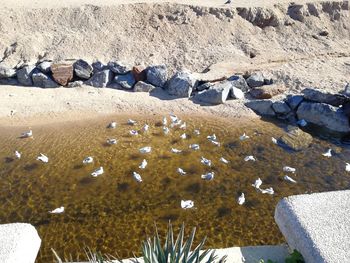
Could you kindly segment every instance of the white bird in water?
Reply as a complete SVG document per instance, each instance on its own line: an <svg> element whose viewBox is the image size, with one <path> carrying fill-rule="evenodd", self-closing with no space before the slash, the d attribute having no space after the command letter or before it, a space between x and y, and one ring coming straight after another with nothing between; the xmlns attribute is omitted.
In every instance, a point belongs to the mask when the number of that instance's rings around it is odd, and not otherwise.
<svg viewBox="0 0 350 263"><path fill-rule="evenodd" d="M223 163L228 164L229 162L229 161L222 157L221 156L220 161Z"/></svg>
<svg viewBox="0 0 350 263"><path fill-rule="evenodd" d="M140 153L150 153L151 151L151 147L149 146L147 146L139 149Z"/></svg>
<svg viewBox="0 0 350 263"><path fill-rule="evenodd" d="M135 120L129 119L128 118L127 124L131 125L135 125L137 122Z"/></svg>
<svg viewBox="0 0 350 263"><path fill-rule="evenodd" d="M191 144L189 147L190 149L195 150L199 150L200 148L199 144Z"/></svg>
<svg viewBox="0 0 350 263"><path fill-rule="evenodd" d="M272 142L277 145L278 144L278 140L276 138L272 137L271 138Z"/></svg>
<svg viewBox="0 0 350 263"><path fill-rule="evenodd" d="M285 172L295 173L296 172L296 168L291 167L287 166L284 166L283 169L284 173Z"/></svg>
<svg viewBox="0 0 350 263"><path fill-rule="evenodd" d="M345 170L346 172L350 172L350 163L346 163Z"/></svg>
<svg viewBox="0 0 350 263"><path fill-rule="evenodd" d="M329 158L332 157L332 152L331 154L332 149L328 149L325 153L322 153L322 155Z"/></svg>
<svg viewBox="0 0 350 263"><path fill-rule="evenodd" d="M184 209L190 209L194 207L194 202L191 200L181 200L181 208Z"/></svg>
<svg viewBox="0 0 350 263"><path fill-rule="evenodd" d="M202 164L209 166L211 166L212 163L211 160L207 159L203 157L201 157L201 160L200 160Z"/></svg>
<svg viewBox="0 0 350 263"><path fill-rule="evenodd" d="M197 128L195 131L194 129L194 134L198 136L199 134L200 136L200 132Z"/></svg>
<svg viewBox="0 0 350 263"><path fill-rule="evenodd" d="M14 152L16 158L19 159L21 158L21 153L17 151Z"/></svg>
<svg viewBox="0 0 350 263"><path fill-rule="evenodd" d="M28 130L30 131L23 132L21 135L21 138L28 138L33 136L33 134L32 130Z"/></svg>
<svg viewBox="0 0 350 263"><path fill-rule="evenodd" d="M145 169L148 163L147 162L144 158L143 160L139 167L141 169Z"/></svg>
<svg viewBox="0 0 350 263"><path fill-rule="evenodd" d="M221 145L220 142L213 140L209 140L211 143L217 146L220 146Z"/></svg>
<svg viewBox="0 0 350 263"><path fill-rule="evenodd" d="M186 173L182 168L177 168L177 172L181 175L183 176L187 174Z"/></svg>
<svg viewBox="0 0 350 263"><path fill-rule="evenodd" d="M149 129L149 125L147 124L145 124L142 129L144 131L142 132L147 132Z"/></svg>
<svg viewBox="0 0 350 263"><path fill-rule="evenodd" d="M107 127L111 129L113 129L117 127L117 123L113 121L114 122L109 123Z"/></svg>
<svg viewBox="0 0 350 263"><path fill-rule="evenodd" d="M110 145L114 145L117 144L117 139L113 139L115 138L111 139L107 139L106 143Z"/></svg>
<svg viewBox="0 0 350 263"><path fill-rule="evenodd" d="M167 118L165 117L163 117L162 123L165 127L167 124Z"/></svg>
<svg viewBox="0 0 350 263"><path fill-rule="evenodd" d="M64 208L63 206L60 207L55 209L51 211L49 211L49 213L54 214L58 214L63 213L65 209Z"/></svg>
<svg viewBox="0 0 350 263"><path fill-rule="evenodd" d="M131 130L129 131L130 135L135 136L139 135L137 134L139 133L135 130Z"/></svg>
<svg viewBox="0 0 350 263"><path fill-rule="evenodd" d="M272 187L265 189L260 189L260 188L258 189L262 192L260 193L267 194L273 195L274 193L274 191Z"/></svg>
<svg viewBox="0 0 350 263"><path fill-rule="evenodd" d="M179 128L182 129L186 129L187 125L186 126L186 122L182 123L184 124L181 124Z"/></svg>
<svg viewBox="0 0 350 263"><path fill-rule="evenodd" d="M174 123L178 121L178 117L176 115L172 114L170 114L170 118L172 123Z"/></svg>
<svg viewBox="0 0 350 263"><path fill-rule="evenodd" d="M243 192L238 198L238 200L237 200L239 205L243 205L245 202L245 196Z"/></svg>
<svg viewBox="0 0 350 263"><path fill-rule="evenodd" d="M104 171L103 167L99 167L99 168L95 170L95 171L91 173L91 176L96 177L103 174L104 172Z"/></svg>
<svg viewBox="0 0 350 263"><path fill-rule="evenodd" d="M244 159L244 161L248 162L249 161L255 161L257 160L253 157L255 156L250 155L252 156L246 156Z"/></svg>
<svg viewBox="0 0 350 263"><path fill-rule="evenodd" d="M288 181L292 183L297 183L297 181L287 175L285 175L284 178L284 180Z"/></svg>
<svg viewBox="0 0 350 263"><path fill-rule="evenodd" d="M238 138L242 141L249 139L249 135L248 137L245 133Z"/></svg>
<svg viewBox="0 0 350 263"><path fill-rule="evenodd" d="M48 157L41 153L40 154L37 158L36 160L38 160L44 163L48 163L49 159Z"/></svg>
<svg viewBox="0 0 350 263"><path fill-rule="evenodd" d="M167 135L169 132L170 131L168 127L164 126L163 129L164 134Z"/></svg>
<svg viewBox="0 0 350 263"><path fill-rule="evenodd" d="M262 184L262 180L259 178L255 180L257 181L254 182L254 184L252 184L253 187L257 189L260 189L260 187Z"/></svg>
<svg viewBox="0 0 350 263"><path fill-rule="evenodd" d="M174 127L180 125L182 122L182 120L178 119L177 120L171 123L170 127Z"/></svg>
<svg viewBox="0 0 350 263"><path fill-rule="evenodd" d="M217 138L215 134L211 135L209 135L208 134L207 139L212 141L216 141Z"/></svg>
<svg viewBox="0 0 350 263"><path fill-rule="evenodd" d="M201 178L204 180L209 180L209 181L214 179L214 172L209 172L200 176L202 177Z"/></svg>
<svg viewBox="0 0 350 263"><path fill-rule="evenodd" d="M89 164L93 163L93 157L89 156L90 157L86 157L83 161L83 164Z"/></svg>
<svg viewBox="0 0 350 263"><path fill-rule="evenodd" d="M182 139L186 139L187 137L188 136L184 133L179 137Z"/></svg>
<svg viewBox="0 0 350 263"><path fill-rule="evenodd" d="M142 182L142 178L141 175L135 172L133 172L133 176L136 181L140 183Z"/></svg>
<svg viewBox="0 0 350 263"><path fill-rule="evenodd" d="M181 150L179 150L175 148L171 148L171 152L173 153L177 153L175 154L180 153L183 151Z"/></svg>

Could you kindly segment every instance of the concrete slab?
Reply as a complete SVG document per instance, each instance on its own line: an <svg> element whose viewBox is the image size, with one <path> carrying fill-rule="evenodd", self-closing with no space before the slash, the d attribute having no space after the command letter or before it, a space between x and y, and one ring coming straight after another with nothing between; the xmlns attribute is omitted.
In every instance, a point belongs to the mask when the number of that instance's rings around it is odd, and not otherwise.
<svg viewBox="0 0 350 263"><path fill-rule="evenodd" d="M8 263L34 263L41 244L41 240L36 230L32 225L23 223L15 223L13 224L6 224L0 225L0 261Z"/></svg>
<svg viewBox="0 0 350 263"><path fill-rule="evenodd" d="M303 256L307 263L337 263L350 262L349 252L350 248L350 190L339 191L302 195L292 196L282 199L278 204L275 211L275 220L291 248L297 249Z"/></svg>

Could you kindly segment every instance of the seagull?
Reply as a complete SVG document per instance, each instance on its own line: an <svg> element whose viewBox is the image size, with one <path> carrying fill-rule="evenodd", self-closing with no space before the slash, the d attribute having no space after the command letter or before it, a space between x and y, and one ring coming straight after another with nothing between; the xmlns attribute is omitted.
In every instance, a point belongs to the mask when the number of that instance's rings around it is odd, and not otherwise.
<svg viewBox="0 0 350 263"><path fill-rule="evenodd" d="M244 159L244 161L247 161L245 162L250 161L255 161L257 160L253 157L255 156L250 155L252 156L246 156Z"/></svg>
<svg viewBox="0 0 350 263"><path fill-rule="evenodd" d="M239 137L239 138L241 141L245 141L245 140L249 139L249 135L248 137L244 132L244 134Z"/></svg>
<svg viewBox="0 0 350 263"><path fill-rule="evenodd" d="M276 138L272 137L271 138L272 142L277 145L278 144L278 140Z"/></svg>
<svg viewBox="0 0 350 263"><path fill-rule="evenodd" d="M142 182L142 178L141 175L135 172L133 172L133 176L136 181L140 183Z"/></svg>
<svg viewBox="0 0 350 263"><path fill-rule="evenodd" d="M91 173L91 176L96 177L103 174L104 172L104 171L103 167L99 167L99 168L95 170L95 171Z"/></svg>
<svg viewBox="0 0 350 263"><path fill-rule="evenodd" d="M171 148L171 152L173 153L177 153L175 154L180 153L183 151L181 150L179 150L175 148Z"/></svg>
<svg viewBox="0 0 350 263"><path fill-rule="evenodd" d="M220 142L218 142L214 140L209 140L210 142L217 146L220 146Z"/></svg>
<svg viewBox="0 0 350 263"><path fill-rule="evenodd" d="M149 130L149 125L147 124L145 124L142 129L145 133L146 132Z"/></svg>
<svg viewBox="0 0 350 263"><path fill-rule="evenodd" d="M21 158L21 153L17 151L14 152L16 158L19 159Z"/></svg>
<svg viewBox="0 0 350 263"><path fill-rule="evenodd" d="M230 163L229 162L229 161L222 157L221 156L220 161L226 164Z"/></svg>
<svg viewBox="0 0 350 263"><path fill-rule="evenodd" d="M131 130L129 131L130 135L134 136L138 135L138 132L135 130Z"/></svg>
<svg viewBox="0 0 350 263"><path fill-rule="evenodd" d="M211 164L211 160L209 160L203 157L201 157L201 163L208 166L211 166L212 162Z"/></svg>
<svg viewBox="0 0 350 263"><path fill-rule="evenodd" d="M346 163L345 170L346 172L350 172L350 163Z"/></svg>
<svg viewBox="0 0 350 263"><path fill-rule="evenodd" d="M297 181L290 177L286 175L284 176L284 180L288 181L292 183L297 183Z"/></svg>
<svg viewBox="0 0 350 263"><path fill-rule="evenodd" d="M174 123L178 121L178 117L176 115L172 114L170 114L170 118L172 123Z"/></svg>
<svg viewBox="0 0 350 263"><path fill-rule="evenodd" d="M239 197L238 200L237 199L239 205L243 205L245 202L245 196L243 192Z"/></svg>
<svg viewBox="0 0 350 263"><path fill-rule="evenodd" d="M182 168L177 168L177 172L181 175L183 176L187 174L186 173Z"/></svg>
<svg viewBox="0 0 350 263"><path fill-rule="evenodd" d="M150 153L151 151L151 147L149 146L147 146L139 149L140 153Z"/></svg>
<svg viewBox="0 0 350 263"><path fill-rule="evenodd" d="M163 117L162 123L165 127L167 124L167 118L165 117Z"/></svg>
<svg viewBox="0 0 350 263"><path fill-rule="evenodd" d="M199 144L191 144L189 147L190 149L195 150L199 150L200 148Z"/></svg>
<svg viewBox="0 0 350 263"><path fill-rule="evenodd" d="M117 127L117 123L114 121L110 123L109 123L107 127L108 128L113 129Z"/></svg>
<svg viewBox="0 0 350 263"><path fill-rule="evenodd" d="M332 149L328 149L325 153L322 153L322 155L329 158L330 157L332 157L332 152L331 154Z"/></svg>
<svg viewBox="0 0 350 263"><path fill-rule="evenodd" d="M49 160L48 157L41 153L40 154L37 158L36 160L39 160L43 162L44 163L48 163Z"/></svg>
<svg viewBox="0 0 350 263"><path fill-rule="evenodd" d="M287 166L284 166L283 169L284 173L285 172L295 173L296 172L296 168L291 167Z"/></svg>
<svg viewBox="0 0 350 263"><path fill-rule="evenodd" d="M260 193L267 194L273 195L274 193L274 191L272 187L265 189L260 189L260 188L258 189L262 192Z"/></svg>
<svg viewBox="0 0 350 263"><path fill-rule="evenodd" d="M215 134L207 136L207 139L212 141L216 141L217 138Z"/></svg>
<svg viewBox="0 0 350 263"><path fill-rule="evenodd" d="M190 209L194 207L194 202L191 200L181 200L181 208L186 209Z"/></svg>
<svg viewBox="0 0 350 263"><path fill-rule="evenodd" d="M163 129L164 134L167 135L169 132L170 131L169 128L164 126Z"/></svg>
<svg viewBox="0 0 350 263"><path fill-rule="evenodd" d="M89 157L91 156L87 157L83 160L83 164L89 164L93 163L93 157Z"/></svg>
<svg viewBox="0 0 350 263"><path fill-rule="evenodd" d="M262 181L259 177L254 183L255 184L252 184L253 187L257 189L260 189L261 184L262 186Z"/></svg>
<svg viewBox="0 0 350 263"><path fill-rule="evenodd" d="M145 169L148 163L147 162L144 158L143 160L139 167L141 169Z"/></svg>
<svg viewBox="0 0 350 263"><path fill-rule="evenodd" d="M214 172L209 172L200 176L202 177L201 178L204 180L209 180L209 181L214 179Z"/></svg>
<svg viewBox="0 0 350 263"><path fill-rule="evenodd" d="M186 126L186 122L182 123L184 124L181 124L179 128L182 129L186 129L187 125Z"/></svg>
<svg viewBox="0 0 350 263"><path fill-rule="evenodd" d="M113 139L115 138L111 139L107 139L106 143L110 145L114 145L117 144L117 139Z"/></svg>
<svg viewBox="0 0 350 263"><path fill-rule="evenodd" d="M194 129L194 134L198 136L199 134L200 136L200 132L197 128L195 131Z"/></svg>
<svg viewBox="0 0 350 263"><path fill-rule="evenodd" d="M307 122L303 119L302 119L298 121L297 120L297 124L302 127L303 127L307 126Z"/></svg>
<svg viewBox="0 0 350 263"><path fill-rule="evenodd" d="M49 211L49 213L54 214L58 214L63 213L65 209L64 208L63 206L60 207L55 209L51 211Z"/></svg>
<svg viewBox="0 0 350 263"><path fill-rule="evenodd" d="M174 127L180 125L182 122L182 120L178 119L176 121L171 123L170 127Z"/></svg>
<svg viewBox="0 0 350 263"><path fill-rule="evenodd" d="M135 125L137 122L135 120L129 119L128 118L127 124L131 125Z"/></svg>
<svg viewBox="0 0 350 263"><path fill-rule="evenodd" d="M187 137L188 136L184 133L179 137L182 139L186 139Z"/></svg>
<svg viewBox="0 0 350 263"><path fill-rule="evenodd" d="M28 138L33 136L33 134L32 130L28 130L30 131L24 132L21 134L21 138Z"/></svg>

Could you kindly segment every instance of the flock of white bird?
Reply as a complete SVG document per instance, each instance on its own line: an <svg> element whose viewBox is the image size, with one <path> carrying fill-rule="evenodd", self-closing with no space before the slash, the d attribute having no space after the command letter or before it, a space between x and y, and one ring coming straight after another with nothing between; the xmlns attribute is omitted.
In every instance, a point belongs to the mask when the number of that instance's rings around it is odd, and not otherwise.
<svg viewBox="0 0 350 263"><path fill-rule="evenodd" d="M185 130L187 126L185 121L184 122L175 115L170 114L170 124L168 128L168 119L164 116L162 122L163 128L163 132L165 135L169 134L171 128L178 127ZM263 189L261 187L263 183L259 177L252 185L255 189L263 194L274 195L274 189L270 187ZM295 174L296 168L288 166L284 166L282 170L287 174L282 178L291 183L296 183L298 182L289 175ZM193 200L181 200L181 208L186 209L195 208ZM216 135L212 134L207 136L208 141L217 146L221 145ZM202 180L213 181L215 173L211 171L201 175ZM91 177L98 177L104 173L103 167L99 167L91 173ZM151 153L153 147L149 146L146 146L139 149L140 154L146 154ZM49 159L45 154L40 153L36 160L40 161L44 163L48 163ZM210 167L212 166L212 161L202 156L199 161L204 165ZM132 175L136 182L140 183L143 181L141 175L134 171ZM85 165L92 164L94 161L93 157L88 156L81 162ZM48 212L54 214L59 214L64 212L65 208L62 206ZM21 138L29 138L33 137L33 131L30 130L21 134ZM243 205L245 202L245 194L241 193L237 200L238 205ZM110 138L105 142L110 145L114 145L118 143L118 140L114 138ZM257 161L253 155L249 155L244 158L244 162ZM332 149L328 149L326 152L322 153L323 156L328 158L332 157ZM196 151L200 150L199 144L191 144L188 148ZM239 141L247 141L250 137L245 133L239 137ZM146 159L144 159L139 166L139 169L145 169L148 164ZM178 167L176 172L184 177L187 173L182 168ZM107 128L114 129L118 126L114 121L108 124ZM148 132L150 127L146 123L141 130L144 133ZM179 154L183 151L172 147L170 152L177 154ZM132 126L137 124L136 120L129 119L126 123ZM131 136L136 136L140 133L136 130L130 130L129 132ZM17 159L21 158L22 154L17 150L13 153ZM218 160L226 165L230 162L223 157ZM350 173L350 163L345 163L345 171ZM182 139L187 139L186 132L179 136ZM194 130L194 135L200 135L200 130ZM278 140L272 137L272 141L274 144L278 144Z"/></svg>

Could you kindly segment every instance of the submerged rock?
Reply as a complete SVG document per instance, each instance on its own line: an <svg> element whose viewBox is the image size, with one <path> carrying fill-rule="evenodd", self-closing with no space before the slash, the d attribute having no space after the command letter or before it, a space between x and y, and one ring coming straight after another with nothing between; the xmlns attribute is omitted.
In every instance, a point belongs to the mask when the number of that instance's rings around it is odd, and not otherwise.
<svg viewBox="0 0 350 263"><path fill-rule="evenodd" d="M118 84L125 89L129 89L128 90L132 89L135 83L136 82L132 73L130 72L128 73L123 75L119 75L115 76L114 81L114 82Z"/></svg>
<svg viewBox="0 0 350 263"><path fill-rule="evenodd" d="M71 64L52 64L51 67L52 75L54 80L58 83L63 86L66 86L73 78L73 65Z"/></svg>
<svg viewBox="0 0 350 263"><path fill-rule="evenodd" d="M137 92L150 92L156 88L153 85L146 83L142 81L138 81L135 85L134 87L134 91Z"/></svg>
<svg viewBox="0 0 350 263"><path fill-rule="evenodd" d="M312 101L320 103L324 103L329 104L333 106L337 106L337 107L345 103L346 102L350 101L350 98L344 95L340 94L336 94L324 92L315 89L307 88L302 91L303 95L306 100Z"/></svg>
<svg viewBox="0 0 350 263"><path fill-rule="evenodd" d="M80 59L75 62L74 65L73 64L75 74L80 78L85 79L89 79L93 71L93 67L87 62L83 60Z"/></svg>
<svg viewBox="0 0 350 263"><path fill-rule="evenodd" d="M147 68L147 81L153 85L157 87L164 87L165 84L168 76L166 64L165 66L164 64L162 65L151 66Z"/></svg>
<svg viewBox="0 0 350 263"><path fill-rule="evenodd" d="M86 84L94 87L98 87L100 88L105 87L111 82L112 78L112 72L108 69L101 71L94 73L94 74L90 79L86 81Z"/></svg>
<svg viewBox="0 0 350 263"><path fill-rule="evenodd" d="M16 76L16 70L13 69L5 66L6 65L0 65L0 79L3 78L11 78Z"/></svg>
<svg viewBox="0 0 350 263"><path fill-rule="evenodd" d="M33 85L37 87L46 88L55 88L59 86L58 84L49 77L48 76L41 72L36 72L32 74Z"/></svg>
<svg viewBox="0 0 350 263"><path fill-rule="evenodd" d="M167 90L169 94L174 96L186 98L190 97L191 93L197 82L193 75L187 72L177 72L168 82L167 86Z"/></svg>
<svg viewBox="0 0 350 263"><path fill-rule="evenodd" d="M300 151L305 149L309 147L313 140L312 136L295 126L289 126L286 133L280 137L279 142L282 146L286 146L291 149L295 151Z"/></svg>
<svg viewBox="0 0 350 263"><path fill-rule="evenodd" d="M249 86L249 87L253 88L258 87L260 87L264 85L264 79L265 81L263 74L260 72L254 72L248 77L246 81Z"/></svg>
<svg viewBox="0 0 350 263"><path fill-rule="evenodd" d="M32 77L33 71L34 73L35 66L25 66L17 71L17 78L19 83L24 86L32 86L33 84Z"/></svg>
<svg viewBox="0 0 350 263"><path fill-rule="evenodd" d="M270 100L254 100L247 102L245 105L249 108L251 109L258 114L264 116L268 116L272 117L276 115L272 107L273 102Z"/></svg>
<svg viewBox="0 0 350 263"><path fill-rule="evenodd" d="M251 89L250 88L247 83L243 76L239 75L234 75L227 79L227 80L231 82L232 86L233 86L239 89L243 92L247 92Z"/></svg>
<svg viewBox="0 0 350 263"><path fill-rule="evenodd" d="M231 83L227 81L226 81L215 84L210 89L200 92L195 95L194 99L200 102L202 102L210 104L220 104L225 103L228 97L229 93L231 89Z"/></svg>

